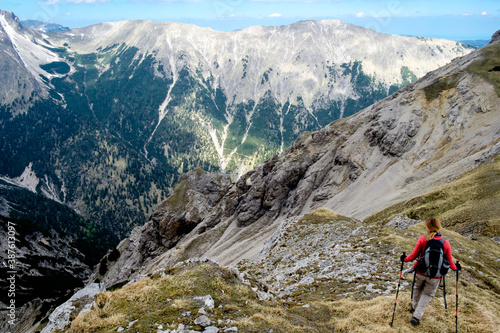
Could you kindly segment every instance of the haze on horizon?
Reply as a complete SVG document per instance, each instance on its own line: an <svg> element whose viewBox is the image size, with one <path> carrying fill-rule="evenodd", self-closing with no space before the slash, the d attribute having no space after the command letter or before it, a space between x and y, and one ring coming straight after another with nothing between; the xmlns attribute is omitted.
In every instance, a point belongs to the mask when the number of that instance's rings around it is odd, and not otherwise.
<svg viewBox="0 0 500 333"><path fill-rule="evenodd" d="M489 39L494 32L500 28L500 2L496 0L482 0L473 2L462 0L444 0L440 1L424 0L337 0L331 1L321 0L139 0L3 0L0 8L13 12L22 20L37 20L57 23L72 28L81 27L103 22L129 20L138 20L169 21L189 23L222 31L238 30L257 25L276 26L289 24L303 20L337 19L384 33L453 39L457 40L472 39Z"/></svg>

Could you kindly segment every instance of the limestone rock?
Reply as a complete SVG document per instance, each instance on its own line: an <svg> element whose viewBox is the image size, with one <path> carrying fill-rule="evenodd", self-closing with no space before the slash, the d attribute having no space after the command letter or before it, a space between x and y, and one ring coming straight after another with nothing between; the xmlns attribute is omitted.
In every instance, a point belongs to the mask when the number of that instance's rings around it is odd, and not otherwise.
<svg viewBox="0 0 500 333"><path fill-rule="evenodd" d="M391 219L386 225L395 228L402 229L406 229L418 223L422 222L423 221L419 220L412 219L407 216L398 215Z"/></svg>
<svg viewBox="0 0 500 333"><path fill-rule="evenodd" d="M209 326L213 323L207 316L203 315L195 319L194 323L203 327L205 327Z"/></svg>
<svg viewBox="0 0 500 333"><path fill-rule="evenodd" d="M200 297L195 297L194 299L201 302L206 308L210 309L214 309L215 305L213 298L212 299L211 295L208 295Z"/></svg>
<svg viewBox="0 0 500 333"><path fill-rule="evenodd" d="M492 40L491 38L490 44L492 43L500 40L500 30L496 31L492 36Z"/></svg>
<svg viewBox="0 0 500 333"><path fill-rule="evenodd" d="M87 286L76 293L67 301L58 307L53 311L49 317L49 323L42 329L41 333L49 333L57 329L63 329L69 323L70 317L72 313L76 308L75 304L84 301L84 299L91 299L100 292L99 284L94 283L87 285Z"/></svg>

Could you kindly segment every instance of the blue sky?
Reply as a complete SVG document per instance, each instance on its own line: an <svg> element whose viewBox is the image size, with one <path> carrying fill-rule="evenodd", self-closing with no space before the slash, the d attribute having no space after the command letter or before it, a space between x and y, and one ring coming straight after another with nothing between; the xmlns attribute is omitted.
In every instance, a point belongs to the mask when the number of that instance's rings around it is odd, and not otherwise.
<svg viewBox="0 0 500 333"><path fill-rule="evenodd" d="M81 0L0 0L0 9L12 11L23 20L34 19L58 23L71 28L84 26L107 21L132 20L174 21L194 24L219 30L235 30L254 25L282 25L309 19L337 19L386 33L446 38L459 40L468 39L489 39L494 32L500 29L500 0L475 0L470 1L454 0L270 0Z"/></svg>

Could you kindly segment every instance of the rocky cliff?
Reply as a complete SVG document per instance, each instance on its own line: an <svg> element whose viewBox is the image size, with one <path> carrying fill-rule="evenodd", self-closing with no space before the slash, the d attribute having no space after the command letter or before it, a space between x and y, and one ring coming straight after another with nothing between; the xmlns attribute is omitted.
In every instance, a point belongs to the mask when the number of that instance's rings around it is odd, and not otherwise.
<svg viewBox="0 0 500 333"><path fill-rule="evenodd" d="M186 258L203 256L218 260L224 264L234 264L243 259L254 261L280 225L289 219L322 207L358 219L363 219L392 205L426 193L495 157L500 153L500 124L498 120L500 78L498 74L500 43L494 40L490 45L428 74L413 84L351 117L334 122L319 131L303 133L284 153L269 160L242 176L230 187L224 177L198 171L191 172L184 176L169 198L144 226L134 229L130 238L123 241L118 248L120 257L100 279L108 286L123 280L135 279L156 268L169 265ZM202 204L193 206L194 201Z"/></svg>
<svg viewBox="0 0 500 333"><path fill-rule="evenodd" d="M2 265L0 269L3 278L0 284L5 293L1 294L0 301L2 308L0 323L1 330L17 332L34 332L34 327L47 319L48 314L79 288L83 287L83 282L92 272L89 262L89 258L77 248L74 237L41 227L32 221L24 219L20 220L0 216L0 249L1 253L0 258ZM8 316L8 308L13 300L15 304L14 317ZM8 324L12 319L15 325Z"/></svg>

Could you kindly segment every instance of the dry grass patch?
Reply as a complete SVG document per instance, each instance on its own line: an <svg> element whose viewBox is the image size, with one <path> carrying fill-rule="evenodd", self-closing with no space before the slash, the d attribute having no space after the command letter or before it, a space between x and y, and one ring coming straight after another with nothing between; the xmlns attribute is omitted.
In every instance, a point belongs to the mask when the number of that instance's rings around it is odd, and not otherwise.
<svg viewBox="0 0 500 333"><path fill-rule="evenodd" d="M327 223L328 221L340 219L350 220L350 219L334 212L329 209L325 208L319 208L305 215L304 216L300 221L301 224Z"/></svg>
<svg viewBox="0 0 500 333"><path fill-rule="evenodd" d="M154 332L159 323L165 328L176 329L180 323L199 330L193 323L201 304L194 300L194 296L212 295L215 301L215 309L208 310L208 317L216 323L221 320L225 323L231 320L229 326L237 326L239 332L267 332L271 329L275 332L291 333L298 332L454 332L455 294L454 273L449 274L447 289L448 310L444 309L441 288L430 304L419 327L412 327L410 323L410 288L401 288L393 328L389 327L394 303L394 295L363 299L354 297L334 298L336 292L332 281L323 281L324 287L308 294L302 302L295 299L261 301L250 287L241 283L231 271L211 263L185 265L173 275L157 278L146 278L132 285L128 285L119 290L99 294L91 311L81 314L74 320L68 332L88 333L93 332L115 332L119 326L126 328L131 322L136 321L131 328L133 332ZM459 283L459 331L464 332L490 333L500 326L500 296L483 284L475 282L465 269ZM394 285L398 276L394 275ZM186 316L188 310L191 314Z"/></svg>

